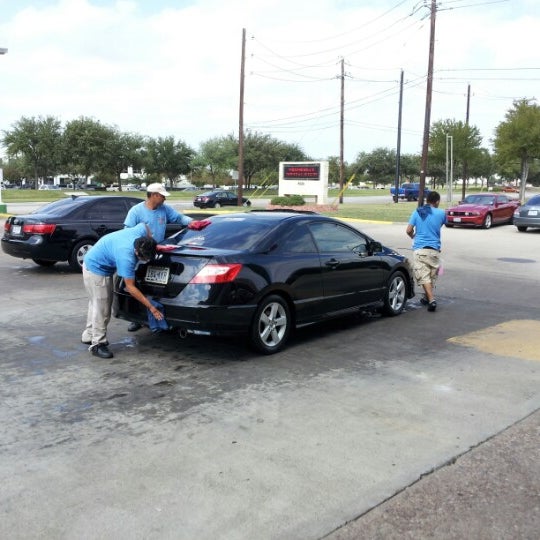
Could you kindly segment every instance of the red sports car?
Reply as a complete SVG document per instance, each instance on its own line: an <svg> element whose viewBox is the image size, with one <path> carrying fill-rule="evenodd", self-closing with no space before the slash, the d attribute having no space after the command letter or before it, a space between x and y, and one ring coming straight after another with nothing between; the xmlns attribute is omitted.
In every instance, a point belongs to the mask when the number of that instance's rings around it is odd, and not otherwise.
<svg viewBox="0 0 540 540"><path fill-rule="evenodd" d="M482 193L469 195L456 206L446 209L447 227L462 226L482 227L486 229L490 228L494 224L512 223L514 211L520 206L519 201L502 194Z"/></svg>

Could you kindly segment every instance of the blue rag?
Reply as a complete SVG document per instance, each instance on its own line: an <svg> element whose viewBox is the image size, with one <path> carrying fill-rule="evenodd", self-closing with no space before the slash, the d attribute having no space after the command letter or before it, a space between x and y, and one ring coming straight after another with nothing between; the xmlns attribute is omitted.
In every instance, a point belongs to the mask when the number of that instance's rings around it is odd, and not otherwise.
<svg viewBox="0 0 540 540"><path fill-rule="evenodd" d="M149 327L151 331L162 330L168 330L169 326L164 317L162 320L157 320L149 310L147 310L148 316L148 321ZM164 313L163 305L156 301L151 299L149 300L153 306L163 313Z"/></svg>

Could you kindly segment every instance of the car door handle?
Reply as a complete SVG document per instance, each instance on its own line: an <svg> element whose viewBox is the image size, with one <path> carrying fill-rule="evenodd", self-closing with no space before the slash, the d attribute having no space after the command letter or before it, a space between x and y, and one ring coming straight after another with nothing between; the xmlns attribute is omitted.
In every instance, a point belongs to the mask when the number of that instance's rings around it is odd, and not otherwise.
<svg viewBox="0 0 540 540"><path fill-rule="evenodd" d="M100 235L102 235L106 234L107 230L108 230L106 226L105 225L101 225L97 227L96 227L95 231Z"/></svg>
<svg viewBox="0 0 540 540"><path fill-rule="evenodd" d="M332 268L336 268L340 265L340 261L334 258L330 259L325 262L325 266Z"/></svg>

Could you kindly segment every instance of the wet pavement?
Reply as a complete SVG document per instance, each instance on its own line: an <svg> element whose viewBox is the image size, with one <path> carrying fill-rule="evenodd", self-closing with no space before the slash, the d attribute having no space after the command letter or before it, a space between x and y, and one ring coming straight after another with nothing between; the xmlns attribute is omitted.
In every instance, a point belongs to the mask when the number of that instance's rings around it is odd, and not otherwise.
<svg viewBox="0 0 540 540"><path fill-rule="evenodd" d="M540 358L536 344L539 329L540 261L537 248L540 232L520 233L508 225L485 231L453 229L443 231L445 272L437 289L439 309L431 315L413 299L406 313L396 318L358 316L299 331L285 351L270 357L256 356L241 340L151 335L146 329L129 335L126 321L112 320L109 335L115 358L105 361L91 356L80 340L87 305L81 277L60 264L47 269L0 254L1 405L0 470L0 537L13 539L42 538L270 539L349 538L530 538L539 529L538 412L540 404ZM368 234L405 253L411 253L403 225L360 224Z"/></svg>

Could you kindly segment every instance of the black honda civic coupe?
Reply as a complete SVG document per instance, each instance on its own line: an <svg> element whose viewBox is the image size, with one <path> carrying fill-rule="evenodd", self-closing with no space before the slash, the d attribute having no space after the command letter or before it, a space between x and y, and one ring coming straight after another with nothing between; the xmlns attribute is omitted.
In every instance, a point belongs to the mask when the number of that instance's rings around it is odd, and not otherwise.
<svg viewBox="0 0 540 540"><path fill-rule="evenodd" d="M293 329L363 310L381 310L390 317L402 313L408 299L414 296L414 287L410 265L406 258L342 221L311 212L253 210L249 212L214 216L200 224L199 231L186 228L161 243L154 261L138 266L136 277L137 286L148 296L162 305L168 326L182 334L217 335L245 335L255 349L264 354L271 354L283 349ZM118 278L114 289L119 303L116 317L143 324L147 322L147 310L125 290L122 280Z"/></svg>

